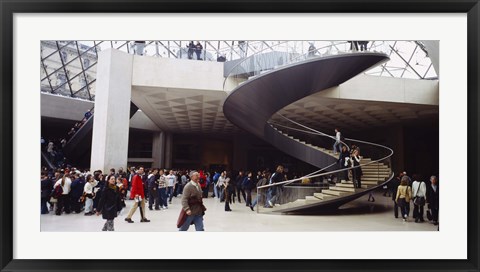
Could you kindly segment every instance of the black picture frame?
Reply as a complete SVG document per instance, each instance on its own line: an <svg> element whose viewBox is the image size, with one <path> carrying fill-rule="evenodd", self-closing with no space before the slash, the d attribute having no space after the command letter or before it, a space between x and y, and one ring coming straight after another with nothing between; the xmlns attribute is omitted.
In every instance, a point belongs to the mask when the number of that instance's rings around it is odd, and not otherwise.
<svg viewBox="0 0 480 272"><path fill-rule="evenodd" d="M479 21L480 5L478 0L409 0L401 1L395 0L371 1L342 0L338 1L324 0L304 0L300 1L286 0L265 0L261 1L243 0L222 1L218 0L145 0L141 1L125 0L120 2L105 0L93 1L41 0L0 0L1 18L1 68L0 80L2 89L0 93L1 105L1 119L0 150L1 156L0 207L1 211L0 218L0 271L7 271L193 271L197 270L210 271L326 271L367 271L371 270L424 271L479 271L479 202L479 171L478 156L480 152L478 144L479 134L479 64ZM207 12L220 13L239 12L256 13L261 12L272 13L276 12L341 13L373 12L390 13L467 13L468 37L468 156L467 164L468 173L468 260L273 260L150 260L18 260L13 258L13 180L18 177L13 176L13 101L13 14L18 13L48 13L89 12L100 13L155 12L163 13L168 12ZM384 246L386 250L394 250L394 244L387 241L376 246ZM435 250L425 245L424 250ZM47 249L53 245L45 245Z"/></svg>

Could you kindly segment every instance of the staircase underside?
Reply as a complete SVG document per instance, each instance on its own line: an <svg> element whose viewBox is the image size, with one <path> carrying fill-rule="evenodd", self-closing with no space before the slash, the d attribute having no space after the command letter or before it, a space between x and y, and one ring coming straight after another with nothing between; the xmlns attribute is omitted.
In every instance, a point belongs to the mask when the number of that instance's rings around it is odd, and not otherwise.
<svg viewBox="0 0 480 272"><path fill-rule="evenodd" d="M309 144L293 137L272 126L268 122L272 115L291 103L326 89L339 85L361 73L388 60L388 56L382 53L361 52L311 59L279 68L262 74L244 82L231 92L224 103L223 111L227 119L237 126L258 137L263 139L284 152L317 167L322 168L337 161L338 157L332 154L329 150ZM272 212L290 213L294 212L309 213L330 208L337 208L342 205L364 195L388 182L391 178L389 166L381 166L377 163L376 168L384 168L385 175L372 177L370 170L373 166L365 166L365 176L366 180L362 181L362 188L349 188L349 183L339 184L319 193L278 206L268 209Z"/></svg>

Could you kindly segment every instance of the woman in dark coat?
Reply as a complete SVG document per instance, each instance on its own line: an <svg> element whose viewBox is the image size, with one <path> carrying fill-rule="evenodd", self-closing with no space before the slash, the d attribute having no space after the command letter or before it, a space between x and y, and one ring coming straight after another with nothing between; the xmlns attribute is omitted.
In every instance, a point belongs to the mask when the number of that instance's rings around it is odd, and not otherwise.
<svg viewBox="0 0 480 272"><path fill-rule="evenodd" d="M97 207L97 216L102 214L102 218L107 220L101 231L114 231L114 220L117 216L118 212L122 209L122 205L120 193L115 183L115 176L111 174L108 178L108 183L105 187L102 193L99 203Z"/></svg>
<svg viewBox="0 0 480 272"><path fill-rule="evenodd" d="M353 178L354 182L356 188L361 188L361 178L363 174L360 164L361 158L357 149L355 149L352 154L351 158L353 162L353 166L357 168L352 169ZM373 200L374 202L374 199L372 195ZM370 200L370 195L369 198Z"/></svg>

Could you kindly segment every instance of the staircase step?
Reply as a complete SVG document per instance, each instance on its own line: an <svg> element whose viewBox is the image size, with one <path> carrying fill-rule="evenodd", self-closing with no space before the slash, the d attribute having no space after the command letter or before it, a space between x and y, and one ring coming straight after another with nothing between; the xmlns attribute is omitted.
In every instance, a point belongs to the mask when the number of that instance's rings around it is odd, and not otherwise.
<svg viewBox="0 0 480 272"><path fill-rule="evenodd" d="M315 197L320 199L323 200L327 200L335 198L336 196L324 194L322 193L314 193L314 195Z"/></svg>
<svg viewBox="0 0 480 272"><path fill-rule="evenodd" d="M382 183L384 182L382 181L377 182L373 181L363 181L362 179L362 185L378 185Z"/></svg>
<svg viewBox="0 0 480 272"><path fill-rule="evenodd" d="M314 196L306 196L305 199L305 203L307 204L311 204L316 203L321 201L322 200Z"/></svg>
<svg viewBox="0 0 480 272"><path fill-rule="evenodd" d="M377 177L368 177L362 176L362 179L360 180L365 181L383 181L384 179L385 178Z"/></svg>
<svg viewBox="0 0 480 272"><path fill-rule="evenodd" d="M338 183L334 186L339 187L350 188L354 188L354 184L352 183Z"/></svg>
<svg viewBox="0 0 480 272"><path fill-rule="evenodd" d="M322 190L322 193L325 194L336 196L343 196L350 195L353 193L349 192L345 192L332 190Z"/></svg>
<svg viewBox="0 0 480 272"><path fill-rule="evenodd" d="M357 191L359 191L355 189L357 188L351 187L335 186L333 186L328 189L330 190L336 191L349 192L353 192L353 193Z"/></svg>
<svg viewBox="0 0 480 272"><path fill-rule="evenodd" d="M373 172L367 172L363 171L363 170L362 168L363 176L374 177L389 177L390 175L390 173Z"/></svg>

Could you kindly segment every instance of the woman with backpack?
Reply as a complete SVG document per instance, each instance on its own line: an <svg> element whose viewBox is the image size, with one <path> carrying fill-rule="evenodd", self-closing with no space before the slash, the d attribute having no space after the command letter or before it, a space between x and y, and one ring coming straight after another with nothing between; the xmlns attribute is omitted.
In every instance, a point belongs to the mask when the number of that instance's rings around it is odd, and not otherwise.
<svg viewBox="0 0 480 272"><path fill-rule="evenodd" d="M122 208L120 193L118 188L116 185L116 179L114 175L110 175L108 178L108 182L103 191L97 207L97 217L102 213L102 218L107 220L101 231L114 231L114 219L117 217L118 213Z"/></svg>

